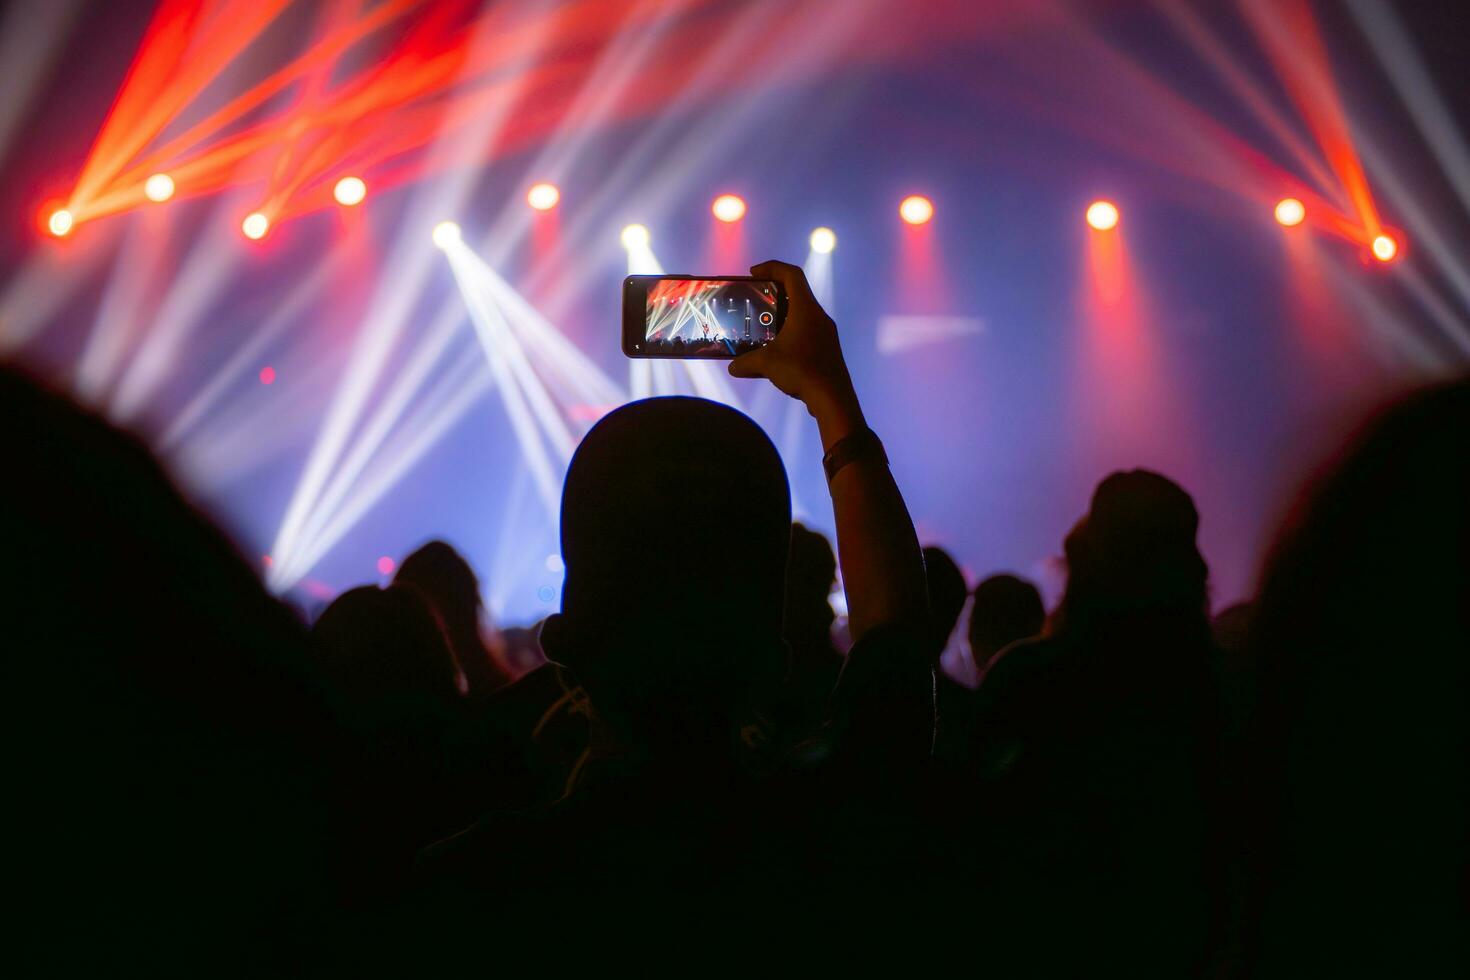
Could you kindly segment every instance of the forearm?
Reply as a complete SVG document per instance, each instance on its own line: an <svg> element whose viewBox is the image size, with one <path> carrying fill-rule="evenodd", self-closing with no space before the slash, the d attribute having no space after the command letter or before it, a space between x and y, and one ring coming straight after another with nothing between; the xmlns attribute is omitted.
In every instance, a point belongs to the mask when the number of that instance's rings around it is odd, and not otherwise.
<svg viewBox="0 0 1470 980"><path fill-rule="evenodd" d="M881 456L871 454L852 461L838 470L829 483L835 522L838 554L848 606L850 631L855 641L878 624L922 621L927 614L927 597L921 551L907 508L895 480ZM807 404L817 422L824 454L844 438L868 427L852 385L844 380L830 385Z"/></svg>
<svg viewBox="0 0 1470 980"><path fill-rule="evenodd" d="M928 608L921 552L903 498L882 458L856 458L838 470L828 484L833 503L839 559L849 606L850 629L855 640L878 624L924 622ZM766 377L785 393L801 400L818 423L824 454L845 437L867 429L842 353L835 323L818 304L800 267L773 261L752 267L752 276L776 280L786 292L788 307L786 324L774 342L732 360L729 373L736 377Z"/></svg>

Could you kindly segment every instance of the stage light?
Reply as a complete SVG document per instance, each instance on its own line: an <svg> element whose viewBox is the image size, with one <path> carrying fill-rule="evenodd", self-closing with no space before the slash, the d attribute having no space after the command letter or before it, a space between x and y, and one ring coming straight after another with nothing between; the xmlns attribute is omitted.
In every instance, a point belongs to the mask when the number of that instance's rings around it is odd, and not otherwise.
<svg viewBox="0 0 1470 980"><path fill-rule="evenodd" d="M746 214L746 204L738 195L726 194L718 197L712 202L712 212L719 221L727 223L732 223L740 220Z"/></svg>
<svg viewBox="0 0 1470 980"><path fill-rule="evenodd" d="M377 561L376 566L379 573L384 576L389 576L396 570L396 562L391 556L382 556Z"/></svg>
<svg viewBox="0 0 1470 980"><path fill-rule="evenodd" d="M266 235L270 226L270 221L265 215L259 212L254 212L246 216L242 223L242 232L247 238L258 241Z"/></svg>
<svg viewBox="0 0 1470 980"><path fill-rule="evenodd" d="M63 209L58 209L49 216L47 226L51 234L57 237L64 237L69 234L74 225L74 218L70 211Z"/></svg>
<svg viewBox="0 0 1470 980"><path fill-rule="evenodd" d="M1111 202L1104 200L1099 200L1091 204L1086 211L1086 221L1094 229L1100 231L1108 231L1116 227L1120 219L1120 214L1117 207Z"/></svg>
<svg viewBox="0 0 1470 980"><path fill-rule="evenodd" d="M1274 213L1276 221L1284 227L1293 227L1299 225L1304 221L1306 214L1305 207L1300 200L1293 198L1284 198L1276 205Z"/></svg>
<svg viewBox="0 0 1470 980"><path fill-rule="evenodd" d="M820 227L811 232L809 242L811 250L819 254L830 254L835 248L837 239L835 233L830 228Z"/></svg>
<svg viewBox="0 0 1470 980"><path fill-rule="evenodd" d="M558 204L560 195L557 187L549 183L537 183L530 188L527 194L527 203L534 209L540 211L547 211L553 208Z"/></svg>
<svg viewBox="0 0 1470 980"><path fill-rule="evenodd" d="M934 206L928 198L920 195L913 195L905 198L901 203L899 210L900 215L905 222L914 225L921 225L931 220L934 214Z"/></svg>
<svg viewBox="0 0 1470 980"><path fill-rule="evenodd" d="M621 242L626 249L633 249L648 248L651 238L649 231L646 227L640 224L633 224L626 226L621 232Z"/></svg>
<svg viewBox="0 0 1470 980"><path fill-rule="evenodd" d="M259 373L259 380L262 385L270 386L276 379L276 373L273 367L269 366L264 366Z"/></svg>
<svg viewBox="0 0 1470 980"><path fill-rule="evenodd" d="M446 250L463 240L461 230L457 223L450 221L444 221L436 225L431 234L433 243L441 249Z"/></svg>
<svg viewBox="0 0 1470 980"><path fill-rule="evenodd" d="M354 176L348 176L340 179L336 182L333 193L336 201L343 206L354 206L361 203L366 198L367 188L365 183L361 178Z"/></svg>
<svg viewBox="0 0 1470 980"><path fill-rule="evenodd" d="M175 183L169 175L161 173L156 173L147 178L144 187L144 194L150 201L161 203L170 199L175 193Z"/></svg>
<svg viewBox="0 0 1470 980"><path fill-rule="evenodd" d="M1392 261L1398 253L1398 244L1392 237L1386 234L1380 234L1372 240L1371 249L1374 257L1385 263Z"/></svg>

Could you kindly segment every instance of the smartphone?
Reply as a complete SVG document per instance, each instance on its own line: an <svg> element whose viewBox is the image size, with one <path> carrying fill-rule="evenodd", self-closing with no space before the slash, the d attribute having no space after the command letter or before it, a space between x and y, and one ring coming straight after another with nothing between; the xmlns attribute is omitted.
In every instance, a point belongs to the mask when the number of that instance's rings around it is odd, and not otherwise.
<svg viewBox="0 0 1470 980"><path fill-rule="evenodd" d="M636 358L730 359L765 345L777 336L786 318L786 297L777 282L749 277L706 277L675 275L656 276L634 275L624 281L622 346L625 356Z"/></svg>

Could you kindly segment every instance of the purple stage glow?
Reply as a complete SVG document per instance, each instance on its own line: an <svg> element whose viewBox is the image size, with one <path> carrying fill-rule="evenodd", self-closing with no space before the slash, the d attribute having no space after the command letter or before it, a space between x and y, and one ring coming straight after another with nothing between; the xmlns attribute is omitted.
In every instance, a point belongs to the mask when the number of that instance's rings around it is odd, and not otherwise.
<svg viewBox="0 0 1470 980"><path fill-rule="evenodd" d="M918 19L898 0L705 0L466 4L395 0L330 9L311 0L130 0L98 6L55 37L0 99L0 229L0 357L28 365L142 435L199 502L232 529L272 585L312 609L345 588L391 575L401 557L431 537L453 541L480 571L493 617L528 624L554 610L561 586L554 502L570 451L603 413L640 394L687 391L729 402L757 419L783 452L802 520L830 532L818 438L809 417L763 383L727 380L721 364L629 363L619 354L619 284L629 270L736 276L768 256L801 263L840 327L844 352L924 538L954 552L972 579L1007 569L1039 580L1055 600L1061 542L1106 471L1143 466L1171 475L1196 496L1217 606L1248 595L1281 497L1334 435L1320 420L1470 364L1470 216L1454 50L1420 13L1403 14L1417 50L1383 49L1342 11L1297 3L1223 8L1207 22L1182 4L939 0ZM688 290L660 296L648 336L688 344L745 341L744 317ZM800 48L768 42L775 17ZM1311 40L1298 54L1279 44L1282 30Z"/></svg>

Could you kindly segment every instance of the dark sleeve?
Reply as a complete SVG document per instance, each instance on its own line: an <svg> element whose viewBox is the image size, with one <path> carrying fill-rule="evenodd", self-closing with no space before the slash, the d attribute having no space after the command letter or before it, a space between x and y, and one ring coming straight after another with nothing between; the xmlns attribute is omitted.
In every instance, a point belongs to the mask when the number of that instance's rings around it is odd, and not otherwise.
<svg viewBox="0 0 1470 980"><path fill-rule="evenodd" d="M926 766L933 746L935 730L935 671L925 651L921 629L892 623L872 629L851 649L832 697L829 730L835 740L834 755L845 763L868 771L871 776L917 774Z"/></svg>
<svg viewBox="0 0 1470 980"><path fill-rule="evenodd" d="M960 685L939 671L936 675L936 720L933 756L937 762L950 765L962 764L968 756L970 739L973 733L977 692Z"/></svg>

